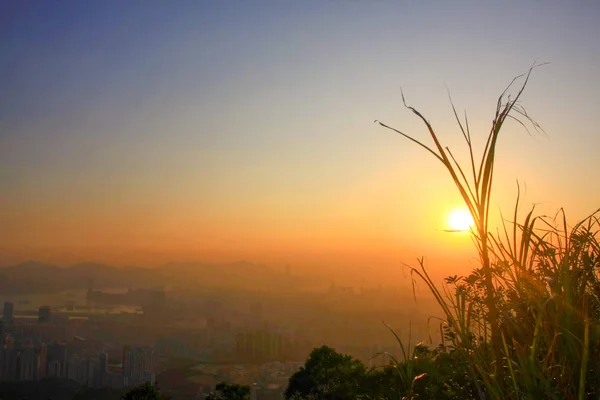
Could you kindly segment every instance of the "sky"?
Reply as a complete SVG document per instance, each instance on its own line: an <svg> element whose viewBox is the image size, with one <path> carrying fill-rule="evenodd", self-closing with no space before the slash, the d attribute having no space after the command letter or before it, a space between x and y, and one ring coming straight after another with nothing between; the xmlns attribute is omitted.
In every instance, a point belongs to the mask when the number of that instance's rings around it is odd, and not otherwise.
<svg viewBox="0 0 600 400"><path fill-rule="evenodd" d="M360 266L397 265L425 255L441 271L472 263L473 251L468 235L446 233L448 214L462 202L440 163L416 146L374 123L375 118L426 141L428 134L418 119L402 106L401 88L409 103L423 112L443 139L461 157L466 153L449 104L448 90L459 112L466 110L476 143L481 147L491 125L497 97L513 77L527 70L536 61L550 63L535 70L521 102L547 133L530 135L515 123L507 125L500 139L492 208L510 214L519 182L523 191L523 210L537 203L541 213L553 214L563 206L574 221L596 210L600 196L598 180L600 138L596 118L600 97L600 23L600 3L593 1L414 2L329 0L293 2L274 1L104 1L92 2L70 1L2 2L0 6L0 264L36 259L57 262L97 261L124 265L154 265L173 260L250 260L275 264ZM495 211L491 225L501 222Z"/></svg>

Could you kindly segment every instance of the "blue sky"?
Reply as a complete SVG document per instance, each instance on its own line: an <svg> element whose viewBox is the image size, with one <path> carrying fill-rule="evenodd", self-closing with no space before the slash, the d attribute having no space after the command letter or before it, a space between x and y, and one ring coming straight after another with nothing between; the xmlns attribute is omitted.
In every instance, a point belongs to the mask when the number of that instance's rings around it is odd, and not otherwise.
<svg viewBox="0 0 600 400"><path fill-rule="evenodd" d="M400 87L412 103L425 113L453 147L461 145L445 92L449 88L459 109L467 109L473 125L483 139L492 120L496 97L512 77L526 70L535 60L551 62L535 72L523 103L549 134L530 138L515 126L508 127L501 146L497 195L499 206L511 205L517 178L527 184L527 201L546 203L549 213L562 205L578 216L592 211L600 195L595 183L600 141L595 117L600 99L599 3L591 1L415 2L333 0L292 2L270 1L72 1L4 2L0 7L0 232L8 252L25 247L90 248L141 246L173 249L180 245L196 256L232 249L252 249L258 258L275 248L304 250L363 246L366 258L374 248L405 250L434 239L440 220L459 201L438 166L412 146L372 124L376 118L426 139L420 123L401 106Z"/></svg>

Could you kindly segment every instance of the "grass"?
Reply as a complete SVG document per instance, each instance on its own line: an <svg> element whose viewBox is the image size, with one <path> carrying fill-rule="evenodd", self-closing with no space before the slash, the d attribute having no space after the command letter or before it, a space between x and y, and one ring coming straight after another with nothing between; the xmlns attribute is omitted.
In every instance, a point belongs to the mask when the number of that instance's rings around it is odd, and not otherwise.
<svg viewBox="0 0 600 400"><path fill-rule="evenodd" d="M395 132L424 149L445 167L475 221L471 232L479 257L479 266L468 276L447 278L444 285L437 285L429 275L423 261L412 270L413 277L425 283L444 313L443 344L437 352L429 354L430 363L440 371L442 361L463 365L471 389L456 393L457 398L506 399L575 399L600 398L600 244L598 240L600 210L570 226L562 209L554 217L538 216L533 208L518 222L520 192L517 196L512 223L505 222L494 234L490 229L489 218L497 143L506 120L516 120L522 127L542 132L540 127L519 103L533 70L540 65L534 64L526 73L515 78L498 99L494 118L481 157L476 158L467 116L462 121L451 101L452 109L469 153L469 164L461 165L448 147L444 146L430 123L418 110L404 103L425 125L434 144L428 146L403 132L378 121L380 125ZM414 361L405 356L405 360L395 362L405 376L408 371L406 366ZM514 96L507 94L520 78L522 83ZM411 375L402 377L405 381L423 376ZM416 396L412 388L404 398ZM456 387L445 394L456 392Z"/></svg>

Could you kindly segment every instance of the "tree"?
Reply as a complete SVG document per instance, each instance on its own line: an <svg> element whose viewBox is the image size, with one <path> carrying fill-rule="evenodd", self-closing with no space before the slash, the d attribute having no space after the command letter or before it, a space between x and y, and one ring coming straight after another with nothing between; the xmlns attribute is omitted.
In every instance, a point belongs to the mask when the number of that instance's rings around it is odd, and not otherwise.
<svg viewBox="0 0 600 400"><path fill-rule="evenodd" d="M232 384L226 382L222 382L216 385L216 391L207 396L205 400L250 400L250 395L251 389L248 385Z"/></svg>
<svg viewBox="0 0 600 400"><path fill-rule="evenodd" d="M169 400L170 398L160 393L159 389L147 382L144 384L134 388L125 394L120 400Z"/></svg>
<svg viewBox="0 0 600 400"><path fill-rule="evenodd" d="M364 396L366 368L362 362L348 355L342 354L327 346L323 346L313 350L302 368L290 377L289 384L285 392L285 399L312 399L353 400Z"/></svg>

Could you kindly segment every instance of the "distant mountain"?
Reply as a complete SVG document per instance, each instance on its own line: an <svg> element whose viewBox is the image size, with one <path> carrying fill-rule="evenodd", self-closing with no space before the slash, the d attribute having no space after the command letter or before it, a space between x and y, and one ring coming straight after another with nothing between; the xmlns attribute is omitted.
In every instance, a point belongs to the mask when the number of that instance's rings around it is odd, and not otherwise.
<svg viewBox="0 0 600 400"><path fill-rule="evenodd" d="M66 267L32 261L0 268L0 293L30 293L53 292L70 289L86 289L91 278L95 289L109 288L173 286L185 287L200 286L229 288L236 287L252 289L259 287L275 287L281 285L282 273L266 266L245 261L220 264L208 264L196 262L170 263L157 268L121 267L92 263L82 263Z"/></svg>
<svg viewBox="0 0 600 400"><path fill-rule="evenodd" d="M136 286L136 287L160 284L161 278L152 270L140 268L118 268L100 264L84 263L68 267L64 267L31 261L16 265L0 268L0 275L10 282L10 285L3 285L0 277L0 292L29 293L52 292L69 289L86 289L89 279L93 279L95 288L119 287Z"/></svg>
<svg viewBox="0 0 600 400"><path fill-rule="evenodd" d="M0 269L2 273L11 279L19 279L28 278L36 276L40 274L44 275L53 274L60 274L60 270L61 268L55 265L36 262L34 261L28 261L17 265L5 267Z"/></svg>
<svg viewBox="0 0 600 400"><path fill-rule="evenodd" d="M268 274L273 273L272 269L266 266L257 264L242 260L230 263L208 264L197 262L187 262L167 263L157 269L168 274L181 273L191 273L195 274L200 273L226 273L231 272L238 273L242 271L246 273L253 273Z"/></svg>
<svg viewBox="0 0 600 400"><path fill-rule="evenodd" d="M270 285L276 285L282 279L282 273L274 270L264 265L256 264L246 261L236 261L238 262L215 264L208 264L196 262L178 263L172 263L166 264L158 268L161 274L167 278L176 282L183 280L189 283L194 282L199 286L222 287L238 287L252 289L258 286L262 287Z"/></svg>
<svg viewBox="0 0 600 400"><path fill-rule="evenodd" d="M5 292L11 287L11 280L6 276L2 274L0 274L0 293Z"/></svg>

